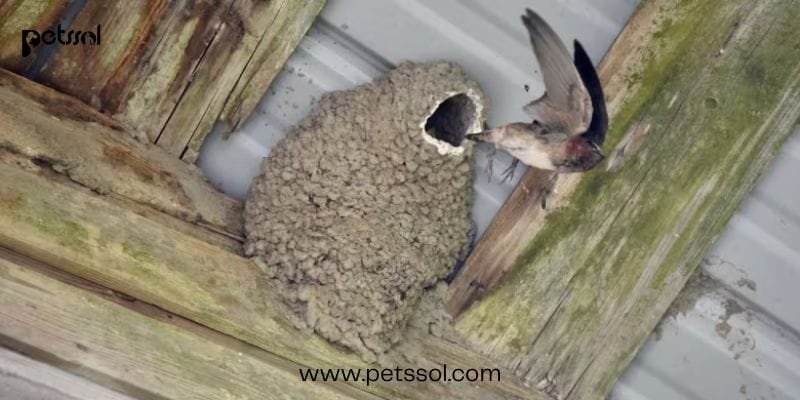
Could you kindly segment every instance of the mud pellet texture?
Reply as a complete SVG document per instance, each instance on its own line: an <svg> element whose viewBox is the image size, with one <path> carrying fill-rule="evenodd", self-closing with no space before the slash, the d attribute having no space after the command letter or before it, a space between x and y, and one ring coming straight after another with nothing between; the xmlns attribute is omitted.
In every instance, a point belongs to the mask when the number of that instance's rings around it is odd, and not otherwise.
<svg viewBox="0 0 800 400"><path fill-rule="evenodd" d="M321 99L314 110L276 146L262 164L261 174L252 183L245 206L246 252L273 279L295 322L311 329L332 342L346 346L370 362L400 341L412 316L416 319L421 297L441 282L467 245L473 180L472 144L465 141L458 148L423 136L429 116L447 99L464 93L470 101L460 100L454 109L451 101L439 121L457 121L445 127L449 142L463 130L479 131L484 121L485 107L483 94L458 66L448 63L415 64L406 62L375 82L346 91L332 92Z"/></svg>

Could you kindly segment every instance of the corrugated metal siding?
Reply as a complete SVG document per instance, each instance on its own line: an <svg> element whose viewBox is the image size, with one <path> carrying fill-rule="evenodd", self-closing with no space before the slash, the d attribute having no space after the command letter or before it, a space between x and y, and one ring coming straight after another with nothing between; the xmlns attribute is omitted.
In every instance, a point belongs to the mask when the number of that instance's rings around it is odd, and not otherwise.
<svg viewBox="0 0 800 400"><path fill-rule="evenodd" d="M684 290L678 301L685 309L663 319L659 330L650 338L615 389L612 399L619 400L658 399L683 400L748 399L800 399L800 292L796 289L800 281L800 184L796 174L800 169L800 130L789 139L776 161L733 219L701 266L704 276L695 278L690 289Z"/></svg>
<svg viewBox="0 0 800 400"><path fill-rule="evenodd" d="M320 94L368 82L403 60L428 61L444 59L460 63L482 86L492 102L488 122L493 125L525 118L520 107L543 90L519 16L524 7L532 7L547 18L564 39L579 38L596 62L602 57L637 5L639 0L507 0L500 2L472 0L329 0L327 7L242 130L226 141L212 133L202 150L199 165L217 185L230 194L242 198L270 148L307 113ZM800 280L800 186L792 172L800 169L800 135L793 136L778 161L730 225L708 257L702 270L710 277L682 295L687 306L676 317L666 317L659 331L650 338L612 395L614 399L800 399L800 293L792 289ZM488 149L479 149L474 218L482 233L517 182L501 184L496 179L490 184L484 172ZM501 154L496 160L495 171L502 171L511 159ZM523 87L530 84L529 94Z"/></svg>

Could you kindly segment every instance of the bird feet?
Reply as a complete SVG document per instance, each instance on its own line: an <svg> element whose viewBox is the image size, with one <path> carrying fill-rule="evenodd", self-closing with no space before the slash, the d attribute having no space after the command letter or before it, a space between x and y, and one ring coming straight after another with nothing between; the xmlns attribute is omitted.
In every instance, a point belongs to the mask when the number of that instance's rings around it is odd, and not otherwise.
<svg viewBox="0 0 800 400"><path fill-rule="evenodd" d="M502 183L513 180L514 175L520 160L515 158L502 174L503 178L501 182Z"/></svg>
<svg viewBox="0 0 800 400"><path fill-rule="evenodd" d="M489 154L488 153L486 171L487 176L487 180L490 184L491 183L491 179L493 175L493 164L494 158L497 152L496 148L493 148Z"/></svg>
<svg viewBox="0 0 800 400"><path fill-rule="evenodd" d="M543 189L541 192L541 209L546 211L547 207L547 201L549 196L551 192L550 189Z"/></svg>
<svg viewBox="0 0 800 400"><path fill-rule="evenodd" d="M503 178L500 183L504 183L512 180L515 174L516 169L520 161L515 158L507 168L500 174ZM494 149L489 153L487 162L486 171L489 183L491 183L491 179L494 174L493 163L494 165L494 158L498 150Z"/></svg>

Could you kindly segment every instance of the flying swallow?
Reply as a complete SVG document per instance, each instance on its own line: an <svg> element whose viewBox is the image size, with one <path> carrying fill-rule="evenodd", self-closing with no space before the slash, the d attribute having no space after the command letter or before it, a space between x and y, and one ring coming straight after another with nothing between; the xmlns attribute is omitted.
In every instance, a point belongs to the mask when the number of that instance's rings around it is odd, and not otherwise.
<svg viewBox="0 0 800 400"><path fill-rule="evenodd" d="M587 171L601 162L604 157L601 150L608 128L608 119L604 95L598 75L590 59L579 41L574 41L574 61L564 44L550 26L536 13L528 9L521 19L528 31L532 45L540 67L546 90L544 95L523 107L524 111L532 118L532 122L511 123L468 136L472 140L494 144L496 149L504 150L516 159L504 174L507 179L512 178L518 162L541 169L562 173Z"/></svg>

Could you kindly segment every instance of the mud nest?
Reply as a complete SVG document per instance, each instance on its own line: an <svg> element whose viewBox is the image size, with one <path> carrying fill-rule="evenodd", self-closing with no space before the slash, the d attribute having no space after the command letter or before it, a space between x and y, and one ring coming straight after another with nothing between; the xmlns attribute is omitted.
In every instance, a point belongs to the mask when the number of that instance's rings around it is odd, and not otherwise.
<svg viewBox="0 0 800 400"><path fill-rule="evenodd" d="M370 361L400 341L410 320L417 319L421 300L427 296L443 296L441 282L468 245L473 173L472 144L464 141L465 133L480 131L484 117L484 98L479 88L458 66L448 63L419 64L405 63L375 82L347 91L332 92L321 99L313 112L286 136L263 162L261 173L252 183L245 207L246 251L275 283L294 320L333 342L349 347Z"/></svg>

